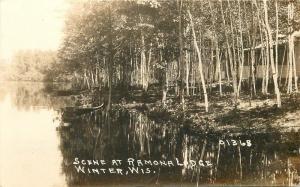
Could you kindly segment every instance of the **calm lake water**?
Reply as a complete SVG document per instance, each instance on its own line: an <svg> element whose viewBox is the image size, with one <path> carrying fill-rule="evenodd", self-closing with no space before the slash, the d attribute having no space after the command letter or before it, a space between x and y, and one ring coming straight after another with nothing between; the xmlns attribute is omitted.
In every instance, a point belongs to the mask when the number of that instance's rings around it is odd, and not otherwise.
<svg viewBox="0 0 300 187"><path fill-rule="evenodd" d="M118 107L109 112L99 110L66 118L61 109L64 107L73 105L74 99L67 97L58 97L51 94L51 87L36 83L6 83L0 85L0 141L1 155L0 159L1 177L0 183L3 187L20 186L43 186L48 187L78 186L137 185L142 186L151 185L188 185L193 186L209 184L247 185L295 185L299 183L300 163L300 132L290 132L280 133L272 128L266 133L221 134L207 132L195 133L186 126L171 123L161 124L155 123L144 114L134 110L129 111ZM128 158L145 161L142 166L137 167L138 163L132 168L128 162ZM103 166L97 164L83 165L88 160L99 161L104 160L107 164ZM109 168L120 169L121 173L108 173ZM119 160L122 164L112 166L111 160ZM78 165L83 169L77 171ZM174 165L163 165L169 162ZM106 173L102 173L102 169L106 169ZM81 164L77 164L77 157Z"/></svg>

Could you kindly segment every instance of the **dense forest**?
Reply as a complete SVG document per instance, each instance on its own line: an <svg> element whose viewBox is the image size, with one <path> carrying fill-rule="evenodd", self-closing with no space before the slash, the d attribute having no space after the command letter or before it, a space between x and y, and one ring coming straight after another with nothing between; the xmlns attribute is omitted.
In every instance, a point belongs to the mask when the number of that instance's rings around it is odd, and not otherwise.
<svg viewBox="0 0 300 187"><path fill-rule="evenodd" d="M72 80L77 87L92 89L93 88L104 88L108 90L107 97L108 107L110 107L112 95L120 90L126 93L134 89L141 89L145 95L153 88L158 92L161 98L162 105L166 105L169 97L177 98L183 109L186 107L185 100L191 96L200 95L199 100L204 103L205 110L209 112L211 95L216 94L220 96L231 94L234 106L238 106L241 95L245 95L251 99L257 95L274 95L277 107L281 107L281 93L293 93L298 91L298 84L295 55L295 44L299 35L300 5L298 1L259 1L255 0L249 1L238 0L234 1L225 0L217 1L186 1L182 0L172 1L145 0L109 1L98 1L90 0L74 3L67 16L64 41L58 53L58 57L63 64L64 69L72 76ZM284 56L278 52L280 47L284 47ZM286 76L282 76L283 65L285 65ZM263 75L258 77L258 72Z"/></svg>

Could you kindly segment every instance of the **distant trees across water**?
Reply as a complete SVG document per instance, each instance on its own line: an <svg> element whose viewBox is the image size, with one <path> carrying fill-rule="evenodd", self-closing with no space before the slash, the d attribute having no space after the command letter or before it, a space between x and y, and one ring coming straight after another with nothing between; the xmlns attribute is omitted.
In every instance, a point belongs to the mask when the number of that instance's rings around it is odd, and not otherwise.
<svg viewBox="0 0 300 187"><path fill-rule="evenodd" d="M54 81L63 80L63 77L60 71L61 64L58 62L57 53L56 51L46 50L47 51L39 50L24 50L14 53L10 62L4 65L6 70L4 78L7 80L20 81Z"/></svg>

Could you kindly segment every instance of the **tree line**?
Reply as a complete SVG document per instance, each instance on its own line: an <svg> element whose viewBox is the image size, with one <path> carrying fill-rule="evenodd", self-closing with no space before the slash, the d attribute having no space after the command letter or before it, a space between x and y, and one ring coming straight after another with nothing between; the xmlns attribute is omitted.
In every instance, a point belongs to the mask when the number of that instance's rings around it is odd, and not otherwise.
<svg viewBox="0 0 300 187"><path fill-rule="evenodd" d="M0 67L2 70L2 79L6 80L17 81L59 81L68 80L69 78L62 73L63 71L59 68L63 65L57 60L57 51L47 50L19 50L12 55L10 62L6 63L2 63L2 67Z"/></svg>

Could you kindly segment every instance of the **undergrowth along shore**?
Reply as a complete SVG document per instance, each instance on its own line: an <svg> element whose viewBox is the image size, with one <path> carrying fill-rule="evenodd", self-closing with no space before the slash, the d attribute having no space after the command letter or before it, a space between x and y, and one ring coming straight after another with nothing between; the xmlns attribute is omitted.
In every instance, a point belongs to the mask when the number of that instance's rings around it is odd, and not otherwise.
<svg viewBox="0 0 300 187"><path fill-rule="evenodd" d="M198 96L190 96L185 98L184 110L177 97L170 95L165 106L162 104L160 94L152 93L144 93L136 90L128 94L117 94L113 95L113 107L131 110L136 110L143 113L157 123L179 124L187 127L195 132L199 131L230 132L242 132L246 131L265 132L275 130L300 130L300 93L290 94L282 94L282 108L277 108L274 96L270 94L266 95L258 95L250 99L247 95L241 95L235 108L231 93L220 96L215 94L210 97L210 102L209 111L205 113L205 108ZM62 96L72 97L75 101L76 105L83 105L88 103L94 105L98 103L105 103L105 93L101 93L97 91L71 91L70 94L65 94Z"/></svg>

